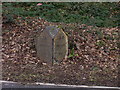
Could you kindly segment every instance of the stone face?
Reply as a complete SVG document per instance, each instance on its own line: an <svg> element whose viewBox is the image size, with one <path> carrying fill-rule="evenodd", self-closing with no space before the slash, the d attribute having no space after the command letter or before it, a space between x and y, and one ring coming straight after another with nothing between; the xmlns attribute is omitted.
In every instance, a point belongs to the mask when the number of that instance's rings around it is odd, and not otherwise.
<svg viewBox="0 0 120 90"><path fill-rule="evenodd" d="M55 37L54 40L54 59L59 62L63 60L67 55L68 51L68 39L66 35L63 31L62 29L60 30L59 31Z"/></svg>
<svg viewBox="0 0 120 90"><path fill-rule="evenodd" d="M37 56L41 59L45 61L45 62L52 63L51 61L52 59L52 39L49 34L45 31L44 31L40 34L41 35L37 37L36 42Z"/></svg>
<svg viewBox="0 0 120 90"><path fill-rule="evenodd" d="M43 30L43 32L39 35L37 36L36 43L37 55L38 57L46 62L52 64L50 63L56 62L60 62L67 56L68 50L68 39L66 35L63 30L54 26L48 26L48 28L47 26L45 30Z"/></svg>

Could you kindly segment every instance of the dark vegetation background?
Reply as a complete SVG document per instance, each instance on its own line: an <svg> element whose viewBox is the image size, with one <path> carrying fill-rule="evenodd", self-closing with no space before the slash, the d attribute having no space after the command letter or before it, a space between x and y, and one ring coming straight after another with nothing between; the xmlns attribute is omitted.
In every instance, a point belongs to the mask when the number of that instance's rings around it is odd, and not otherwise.
<svg viewBox="0 0 120 90"><path fill-rule="evenodd" d="M18 2L14 3L15 2L11 3L3 3L3 16L6 20L6 22L13 22L16 17L19 16L23 18L30 16L31 17L38 16L45 19L46 20L53 22L57 22L72 23L77 23L91 25L99 27L113 27L118 26L118 19L119 19L118 14L119 6L118 8L119 3L115 2L109 3L111 2L103 2L105 3L99 2L101 3L91 2L92 3L88 2L84 3L80 2L72 2L66 3L62 2L58 3L54 2L42 2L43 5L39 6L37 6L37 2Z"/></svg>

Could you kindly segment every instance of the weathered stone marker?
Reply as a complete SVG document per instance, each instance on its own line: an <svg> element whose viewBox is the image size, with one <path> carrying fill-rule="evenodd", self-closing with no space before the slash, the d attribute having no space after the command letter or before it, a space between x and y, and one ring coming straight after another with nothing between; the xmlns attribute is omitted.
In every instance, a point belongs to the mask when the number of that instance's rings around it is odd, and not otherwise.
<svg viewBox="0 0 120 90"><path fill-rule="evenodd" d="M37 36L36 41L37 56L41 59L50 64L53 64L55 62L60 62L65 58L67 57L68 49L68 39L66 35L63 30L57 27L53 26L47 26L40 35Z"/></svg>

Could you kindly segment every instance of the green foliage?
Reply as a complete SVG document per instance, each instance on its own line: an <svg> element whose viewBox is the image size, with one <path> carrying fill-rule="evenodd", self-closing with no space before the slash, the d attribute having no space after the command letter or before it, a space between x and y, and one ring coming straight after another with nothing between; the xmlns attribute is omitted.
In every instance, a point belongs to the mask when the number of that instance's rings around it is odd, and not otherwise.
<svg viewBox="0 0 120 90"><path fill-rule="evenodd" d="M105 46L105 42L101 40L98 40L96 43L96 44L98 47L102 47Z"/></svg>
<svg viewBox="0 0 120 90"><path fill-rule="evenodd" d="M72 48L70 55L67 57L69 58L73 57L75 55L74 52L74 48Z"/></svg>
<svg viewBox="0 0 120 90"><path fill-rule="evenodd" d="M59 3L53 2L43 2L41 6L37 6L37 2L16 2L14 3L3 3L3 16L7 17L9 21L10 20L13 20L14 16L22 16L20 17L33 16L31 17L37 16L41 17L49 21L53 22L57 22L74 23L78 23L91 25L99 27L113 27L117 26L118 22L118 9L119 11L118 5L120 5L116 2L112 3L98 3L94 2L90 3L86 2L87 3L77 2L71 2L67 3L63 2Z"/></svg>
<svg viewBox="0 0 120 90"><path fill-rule="evenodd" d="M8 22L14 22L15 17L17 16L21 16L23 12L23 8L15 8L12 3L6 3L4 4L3 2L3 11L2 9L3 13L2 11L3 15L3 22L7 23Z"/></svg>
<svg viewBox="0 0 120 90"><path fill-rule="evenodd" d="M74 53L74 48L72 48L70 53L68 57L69 58L71 58L75 56L77 56L79 55Z"/></svg>
<svg viewBox="0 0 120 90"><path fill-rule="evenodd" d="M103 32L102 32L99 30L95 31L95 32L99 38L100 39L104 38L103 37Z"/></svg>
<svg viewBox="0 0 120 90"><path fill-rule="evenodd" d="M3 15L3 17L4 19L5 17L4 22L12 22L13 20L14 15L13 17L13 11L12 4L10 3L6 3L3 7L3 11L2 9L3 13L2 11Z"/></svg>
<svg viewBox="0 0 120 90"><path fill-rule="evenodd" d="M110 40L114 40L114 38L112 36L108 35L107 36L106 34L105 39Z"/></svg>

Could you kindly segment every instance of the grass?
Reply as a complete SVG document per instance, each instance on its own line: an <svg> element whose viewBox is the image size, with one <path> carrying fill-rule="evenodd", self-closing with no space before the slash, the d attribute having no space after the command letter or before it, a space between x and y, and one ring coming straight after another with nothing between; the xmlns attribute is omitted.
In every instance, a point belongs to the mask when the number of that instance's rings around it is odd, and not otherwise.
<svg viewBox="0 0 120 90"><path fill-rule="evenodd" d="M6 22L14 22L14 18L17 16L22 17L24 18L29 16L32 17L38 16L39 17L43 18L48 21L51 22L56 22L73 23L77 23L90 25L100 27L114 27L118 26L118 18L119 20L118 11L119 9L118 5L120 5L116 2L112 3L91 3L85 2L87 3L77 2L71 2L67 3L63 2L59 3L51 2L43 2L41 6L37 6L37 2L21 3L23 2L14 3L10 3L6 2L4 3L3 4L3 15L6 20Z"/></svg>

